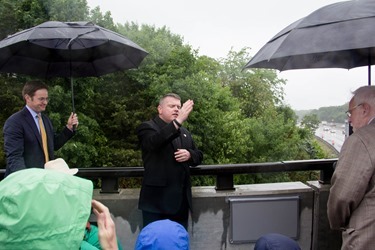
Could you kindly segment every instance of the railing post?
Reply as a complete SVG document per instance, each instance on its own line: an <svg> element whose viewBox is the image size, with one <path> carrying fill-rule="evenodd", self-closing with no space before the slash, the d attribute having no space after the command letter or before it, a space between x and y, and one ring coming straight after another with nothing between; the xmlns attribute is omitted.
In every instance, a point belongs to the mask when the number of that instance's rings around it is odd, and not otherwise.
<svg viewBox="0 0 375 250"><path fill-rule="evenodd" d="M215 189L220 191L221 190L235 190L234 185L233 178L233 174L217 174L216 182L216 186Z"/></svg>
<svg viewBox="0 0 375 250"><path fill-rule="evenodd" d="M102 177L101 180L101 193L119 193L118 182L118 178L116 177Z"/></svg>
<svg viewBox="0 0 375 250"><path fill-rule="evenodd" d="M335 166L337 162L334 162L331 168L327 168L322 170L320 170L320 177L319 182L322 184L330 184L331 179L334 171Z"/></svg>

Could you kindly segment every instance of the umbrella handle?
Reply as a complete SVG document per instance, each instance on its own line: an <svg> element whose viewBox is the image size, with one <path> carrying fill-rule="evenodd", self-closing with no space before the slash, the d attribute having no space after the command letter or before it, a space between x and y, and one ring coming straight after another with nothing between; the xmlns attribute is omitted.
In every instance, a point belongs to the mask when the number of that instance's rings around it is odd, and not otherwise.
<svg viewBox="0 0 375 250"><path fill-rule="evenodd" d="M74 115L75 113L75 108L74 95L74 91L73 80L72 76L70 77L71 83L71 93L72 107L72 111ZM76 125L73 125L73 131L76 131Z"/></svg>

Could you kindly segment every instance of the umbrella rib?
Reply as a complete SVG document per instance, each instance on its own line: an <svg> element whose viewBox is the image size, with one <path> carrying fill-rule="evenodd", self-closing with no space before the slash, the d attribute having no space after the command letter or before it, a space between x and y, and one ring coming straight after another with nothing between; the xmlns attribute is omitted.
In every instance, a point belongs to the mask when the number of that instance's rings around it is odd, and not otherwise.
<svg viewBox="0 0 375 250"><path fill-rule="evenodd" d="M94 29L81 34L79 34L75 37L70 39L70 40L67 45L67 49L68 47L70 50L71 46L71 43L78 38L82 36L90 33L95 32L99 30L99 28L95 27L94 28Z"/></svg>

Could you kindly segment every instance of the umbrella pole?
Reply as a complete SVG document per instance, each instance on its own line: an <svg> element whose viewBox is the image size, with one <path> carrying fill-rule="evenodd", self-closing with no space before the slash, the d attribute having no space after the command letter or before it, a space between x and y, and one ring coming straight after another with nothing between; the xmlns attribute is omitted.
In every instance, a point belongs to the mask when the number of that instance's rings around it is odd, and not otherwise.
<svg viewBox="0 0 375 250"><path fill-rule="evenodd" d="M69 51L69 72L71 84L71 92L72 106L72 110L73 114L75 113L75 109L74 96L74 92L73 79L72 75L73 75L72 71L72 67L71 54L72 53L71 50L71 42L76 38L72 38L69 42L67 46Z"/></svg>
<svg viewBox="0 0 375 250"><path fill-rule="evenodd" d="M75 109L74 96L74 92L73 79L74 78L70 77L71 85L71 92L72 106L72 112L75 113Z"/></svg>
<svg viewBox="0 0 375 250"><path fill-rule="evenodd" d="M368 65L368 84L370 87L371 83L371 67L372 66Z"/></svg>
<svg viewBox="0 0 375 250"><path fill-rule="evenodd" d="M372 85L371 84L371 56L370 52L372 51L369 51L368 58L368 86Z"/></svg>
<svg viewBox="0 0 375 250"><path fill-rule="evenodd" d="M75 114L75 110L74 95L74 89L73 82L73 78L71 75L70 79L71 83L71 92L72 106L72 110L73 114ZM76 129L76 125L73 125L73 131L77 130Z"/></svg>
<svg viewBox="0 0 375 250"><path fill-rule="evenodd" d="M74 89L72 68L71 55L71 44L72 38L69 42L68 46L70 59L69 68L70 73L71 89L72 108L72 113L75 114L75 110L74 93ZM73 131L77 130L76 129L76 125L73 125Z"/></svg>

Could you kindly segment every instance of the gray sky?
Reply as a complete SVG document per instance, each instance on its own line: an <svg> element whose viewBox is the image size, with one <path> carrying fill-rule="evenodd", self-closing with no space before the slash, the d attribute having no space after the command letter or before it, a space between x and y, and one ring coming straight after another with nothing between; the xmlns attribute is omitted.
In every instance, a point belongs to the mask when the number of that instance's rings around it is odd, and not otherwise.
<svg viewBox="0 0 375 250"><path fill-rule="evenodd" d="M172 33L182 36L185 43L189 44L195 49L199 49L200 54L216 58L225 57L231 48L238 50L245 47L251 48L250 55L252 56L277 33L293 22L309 14L319 8L332 3L338 2L338 0L261 0L257 1L243 0L191 0L187 1L177 0L87 0L89 7L93 8L99 6L102 12L110 11L115 23L123 23L131 21L141 24L153 25L158 28L164 26L168 27ZM305 109L315 109L320 107L341 105L347 102L351 96L351 92L361 85L367 85L367 67L362 67L349 70L343 69L311 69L283 71L279 73L279 77L288 80L285 89L285 103L298 110Z"/></svg>

